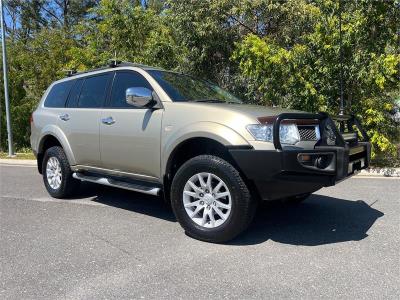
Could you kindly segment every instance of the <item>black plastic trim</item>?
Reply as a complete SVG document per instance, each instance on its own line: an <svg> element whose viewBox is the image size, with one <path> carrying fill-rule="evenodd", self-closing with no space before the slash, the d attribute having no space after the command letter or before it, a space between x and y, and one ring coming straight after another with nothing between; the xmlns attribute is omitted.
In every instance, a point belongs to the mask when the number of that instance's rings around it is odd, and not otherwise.
<svg viewBox="0 0 400 300"><path fill-rule="evenodd" d="M344 126L341 125L340 133L335 123L326 113L321 112L317 114L299 113L283 113L275 117L273 124L273 143L276 150L257 150L238 148L228 148L231 155L246 178L254 183L262 199L273 199L315 191L324 186L330 186L352 175L356 171L369 167L371 153L371 146L367 135L360 123L353 115L333 117L340 122L347 122L347 133L355 133L353 126L357 127L363 137L361 141L356 138L345 140L346 135ZM287 146L283 147L280 141L279 132L281 122L285 120L308 120L318 120L321 138L317 141L312 149L304 149ZM303 154L312 156L309 166L298 158ZM350 151L356 147L358 151Z"/></svg>
<svg viewBox="0 0 400 300"><path fill-rule="evenodd" d="M253 149L253 146L249 145L229 145L225 147L229 150L230 149L234 150L234 149L238 150L242 149L246 150L246 149L248 150Z"/></svg>
<svg viewBox="0 0 400 300"><path fill-rule="evenodd" d="M333 147L322 146L315 149L284 150L280 151L276 150L229 149L229 151L236 164L247 180L252 181L262 199L274 199L302 193L311 192L315 191L325 186L331 186L353 174L348 172L349 163L352 163L348 147L344 147L332 146ZM332 156L332 161L325 167L321 169L302 165L298 158L300 154L322 155ZM365 159L364 168L368 167L369 161L370 149L367 145L361 156L356 159ZM356 155L360 156L360 152ZM281 187L279 190L277 186Z"/></svg>
<svg viewBox="0 0 400 300"><path fill-rule="evenodd" d="M100 178L105 178L116 181L120 182L124 182L130 184L132 184L145 187L155 187L162 188L162 184L153 181L149 181L141 179L135 179L130 177L113 175L103 172L83 171L78 172L84 175Z"/></svg>

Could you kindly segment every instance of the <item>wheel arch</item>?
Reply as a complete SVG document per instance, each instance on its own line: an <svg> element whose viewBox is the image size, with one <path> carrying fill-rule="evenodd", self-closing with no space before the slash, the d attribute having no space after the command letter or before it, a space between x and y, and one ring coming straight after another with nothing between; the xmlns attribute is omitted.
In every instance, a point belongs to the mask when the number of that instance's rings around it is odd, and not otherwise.
<svg viewBox="0 0 400 300"><path fill-rule="evenodd" d="M162 146L161 169L161 179L167 172L169 163L172 157L181 146L191 141L197 139L220 145L221 147L225 147L226 151L228 147L239 146L247 146L251 147L247 140L237 132L231 128L219 123L211 122L194 122L196 123L189 124L179 129L169 133Z"/></svg>
<svg viewBox="0 0 400 300"><path fill-rule="evenodd" d="M196 137L191 137L184 140L177 144L171 152L166 161L165 166L163 177L163 183L166 194L168 194L170 185L178 169L187 161L192 158L196 156L205 154L217 156L227 161L231 164L240 172L240 170L232 157L229 152L229 145L225 145L219 141L209 137L200 136Z"/></svg>
<svg viewBox="0 0 400 300"><path fill-rule="evenodd" d="M37 157L37 164L39 173L42 173L42 163L45 151L49 148L53 146L58 146L62 147L66 155L70 165L75 164L75 158L72 151L67 139L62 131L58 128L50 127L43 131L40 139L38 144Z"/></svg>

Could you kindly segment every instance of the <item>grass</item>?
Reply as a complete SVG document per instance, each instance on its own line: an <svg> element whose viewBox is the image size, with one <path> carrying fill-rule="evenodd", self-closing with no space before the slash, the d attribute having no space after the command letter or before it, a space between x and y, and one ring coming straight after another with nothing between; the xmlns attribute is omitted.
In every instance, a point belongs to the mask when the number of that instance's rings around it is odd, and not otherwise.
<svg viewBox="0 0 400 300"><path fill-rule="evenodd" d="M8 157L8 153L6 152L0 152L0 159L19 159L30 160L34 160L36 159L33 153L31 152L17 152L14 157Z"/></svg>

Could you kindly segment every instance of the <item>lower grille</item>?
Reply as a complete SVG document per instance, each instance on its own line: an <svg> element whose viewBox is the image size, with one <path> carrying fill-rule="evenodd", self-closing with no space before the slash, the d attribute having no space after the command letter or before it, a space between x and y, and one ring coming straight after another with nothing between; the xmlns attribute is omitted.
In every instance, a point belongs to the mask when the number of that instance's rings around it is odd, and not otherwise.
<svg viewBox="0 0 400 300"><path fill-rule="evenodd" d="M319 133L317 132L318 128L318 126L312 125L298 125L298 129L300 136L300 140L305 141L317 141L319 138Z"/></svg>

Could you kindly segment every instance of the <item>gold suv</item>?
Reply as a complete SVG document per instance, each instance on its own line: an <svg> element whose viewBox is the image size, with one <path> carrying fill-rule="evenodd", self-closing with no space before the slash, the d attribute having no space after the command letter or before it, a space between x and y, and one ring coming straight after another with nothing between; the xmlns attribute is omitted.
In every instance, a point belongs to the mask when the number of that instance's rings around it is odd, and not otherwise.
<svg viewBox="0 0 400 300"><path fill-rule="evenodd" d="M43 176L45 186L51 196L58 198L65 198L78 191L80 181L87 181L153 195L163 195L171 204L177 219L188 234L198 239L213 242L223 242L233 238L243 231L251 222L258 202L285 198L292 202L299 202L322 187L332 185L341 180L368 166L370 157L370 144L358 121L352 116L341 116L334 120L324 113L314 114L291 110L243 104L241 100L212 83L183 74L131 63L115 63L109 67L88 72L73 74L50 85L32 116L31 145L37 158L39 171Z"/></svg>

